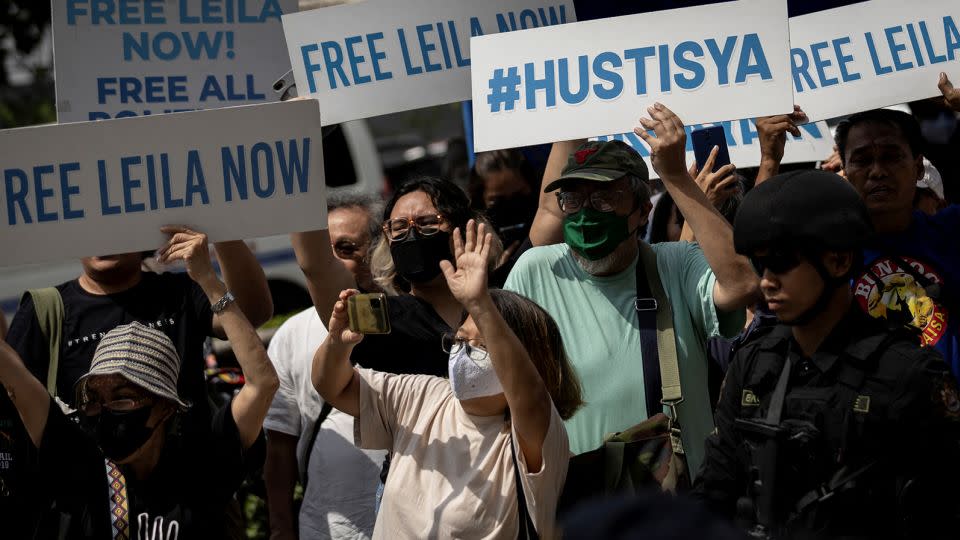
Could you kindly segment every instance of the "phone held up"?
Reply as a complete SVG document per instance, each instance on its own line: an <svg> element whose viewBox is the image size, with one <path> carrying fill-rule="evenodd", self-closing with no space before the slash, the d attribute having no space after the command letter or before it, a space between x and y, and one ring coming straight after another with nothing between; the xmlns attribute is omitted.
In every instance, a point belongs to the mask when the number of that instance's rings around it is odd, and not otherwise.
<svg viewBox="0 0 960 540"><path fill-rule="evenodd" d="M719 146L719 151L711 172L715 172L722 167L731 163L724 128L718 125L718 126L696 129L691 132L691 138L698 170L702 170L714 146Z"/></svg>
<svg viewBox="0 0 960 540"><path fill-rule="evenodd" d="M382 293L372 293L370 294L360 294L352 296L347 299L347 309L349 321L349 327L351 331L363 334L388 334L392 332L387 307L386 295Z"/></svg>

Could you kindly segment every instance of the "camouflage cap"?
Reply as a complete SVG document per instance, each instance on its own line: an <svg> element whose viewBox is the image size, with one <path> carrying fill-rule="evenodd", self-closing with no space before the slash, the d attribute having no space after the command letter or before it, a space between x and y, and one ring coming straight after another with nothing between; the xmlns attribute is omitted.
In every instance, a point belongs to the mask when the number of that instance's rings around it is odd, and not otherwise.
<svg viewBox="0 0 960 540"><path fill-rule="evenodd" d="M563 170L561 177L547 185L544 191L549 192L559 189L564 183L570 180L583 180L601 182L611 182L629 174L637 177L645 182L649 180L649 175L647 167L640 155L630 145L618 140L611 140L606 142L590 141L580 146L577 151L570 155L566 166Z"/></svg>

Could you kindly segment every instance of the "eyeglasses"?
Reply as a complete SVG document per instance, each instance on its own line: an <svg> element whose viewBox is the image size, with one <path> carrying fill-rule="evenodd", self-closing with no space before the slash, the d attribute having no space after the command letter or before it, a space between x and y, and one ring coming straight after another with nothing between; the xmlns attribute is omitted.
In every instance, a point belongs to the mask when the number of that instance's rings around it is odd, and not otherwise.
<svg viewBox="0 0 960 540"><path fill-rule="evenodd" d="M478 360L487 358L489 354L480 340L471 340L457 336L453 334L443 334L441 346L444 352L449 353L456 353L465 347L468 356L472 350L481 354Z"/></svg>
<svg viewBox="0 0 960 540"><path fill-rule="evenodd" d="M406 238L412 228L416 228L419 235L424 236L430 236L439 232L441 225L448 221L441 215L437 214L435 215L422 215L411 218L407 217L400 217L391 219L384 222L382 228L388 239L392 242L400 241Z"/></svg>
<svg viewBox="0 0 960 540"><path fill-rule="evenodd" d="M598 190L587 195L577 192L558 192L557 195L558 204L561 211L566 214L572 214L580 211L587 202L595 209L599 211L608 213L614 211L618 203L623 200L624 194L624 190Z"/></svg>
<svg viewBox="0 0 960 540"><path fill-rule="evenodd" d="M784 274L796 268L802 261L801 257L795 253L773 253L763 256L755 256L751 257L751 261L758 275L762 276L766 270L770 270L774 274Z"/></svg>
<svg viewBox="0 0 960 540"><path fill-rule="evenodd" d="M350 259L352 258L367 245L366 243L360 244L347 240L340 240L331 245L337 257L344 259Z"/></svg>
<svg viewBox="0 0 960 540"><path fill-rule="evenodd" d="M101 401L85 400L79 404L79 409L82 414L89 416L100 414L104 408L114 412L129 412L141 408L142 404L146 403L151 406L152 400L148 396L134 399L126 399L114 400L103 404Z"/></svg>

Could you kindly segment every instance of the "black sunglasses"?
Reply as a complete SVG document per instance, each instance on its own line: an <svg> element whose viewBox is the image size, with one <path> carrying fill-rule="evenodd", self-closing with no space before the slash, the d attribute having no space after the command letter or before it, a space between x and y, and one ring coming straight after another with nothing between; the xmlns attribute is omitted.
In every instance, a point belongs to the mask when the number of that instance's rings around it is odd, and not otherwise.
<svg viewBox="0 0 960 540"><path fill-rule="evenodd" d="M772 253L764 256L755 256L751 257L751 261L758 275L762 277L765 271L768 270L775 274L783 274L792 270L798 266L802 261L800 255L795 253Z"/></svg>

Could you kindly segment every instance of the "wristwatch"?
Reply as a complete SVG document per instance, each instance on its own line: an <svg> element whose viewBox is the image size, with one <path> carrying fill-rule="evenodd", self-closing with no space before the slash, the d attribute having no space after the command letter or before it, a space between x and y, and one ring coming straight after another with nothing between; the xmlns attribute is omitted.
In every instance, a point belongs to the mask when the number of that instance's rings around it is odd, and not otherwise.
<svg viewBox="0 0 960 540"><path fill-rule="evenodd" d="M227 291L222 298L212 305L212 312L216 314L224 311L229 304L235 301L234 295L229 291Z"/></svg>

